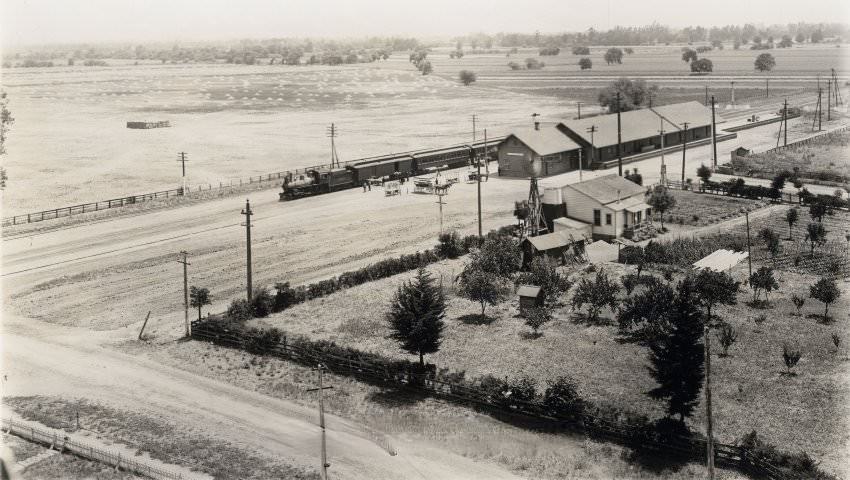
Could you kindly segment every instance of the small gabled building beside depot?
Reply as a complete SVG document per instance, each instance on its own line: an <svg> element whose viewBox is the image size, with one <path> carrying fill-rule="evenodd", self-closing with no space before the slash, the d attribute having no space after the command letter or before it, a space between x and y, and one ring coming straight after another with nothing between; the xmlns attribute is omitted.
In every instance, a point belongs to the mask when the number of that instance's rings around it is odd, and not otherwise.
<svg viewBox="0 0 850 480"><path fill-rule="evenodd" d="M554 127L538 127L518 130L507 136L498 146L499 176L527 178L531 176L544 177L579 169L579 156L580 146L561 131Z"/></svg>

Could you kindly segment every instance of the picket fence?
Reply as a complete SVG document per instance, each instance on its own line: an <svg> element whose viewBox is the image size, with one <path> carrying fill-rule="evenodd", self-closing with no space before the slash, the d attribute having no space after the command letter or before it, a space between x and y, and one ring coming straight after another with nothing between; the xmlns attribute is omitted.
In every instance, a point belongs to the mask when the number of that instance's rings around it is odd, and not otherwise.
<svg viewBox="0 0 850 480"><path fill-rule="evenodd" d="M183 478L182 473L169 471L121 454L94 446L66 436L65 432L49 429L43 429L9 418L2 420L2 426L6 432L39 444L46 445L52 449L56 449L61 452L68 451L78 456L112 466L116 469L121 469L133 472L140 475L157 480L179 480Z"/></svg>
<svg viewBox="0 0 850 480"><path fill-rule="evenodd" d="M623 444L636 446L645 449L688 456L698 461L704 458L707 447L706 440L696 437L667 438L663 441L646 433L640 426L617 422L583 412L571 419L557 418L547 415L545 406L537 402L512 401L512 407L506 407L492 400L489 393L474 386L455 383L443 380L432 374L419 374L404 370L393 370L364 361L332 354L316 349L292 346L284 335L280 342L269 349L268 354L311 367L321 363L332 373L357 377L383 384L392 384L399 387L423 391L433 396L466 404L474 404L489 411L514 417L544 421L547 428L553 431L578 431L590 437L610 440ZM801 478L784 472L739 446L714 442L715 463L740 470L760 478L775 480L793 480ZM192 321L191 335L193 339L244 350L245 338L233 332L223 333L205 328L204 321Z"/></svg>

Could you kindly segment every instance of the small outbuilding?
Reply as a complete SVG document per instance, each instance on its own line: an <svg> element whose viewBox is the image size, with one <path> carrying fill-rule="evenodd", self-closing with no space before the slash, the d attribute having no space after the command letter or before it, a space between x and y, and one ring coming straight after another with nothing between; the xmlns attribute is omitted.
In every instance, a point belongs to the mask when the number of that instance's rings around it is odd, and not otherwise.
<svg viewBox="0 0 850 480"><path fill-rule="evenodd" d="M541 287L529 285L520 285L517 292L519 299L519 308L520 314L524 314L528 308L542 307L544 300L544 293Z"/></svg>
<svg viewBox="0 0 850 480"><path fill-rule="evenodd" d="M560 233L556 232L532 237L526 237L521 244L521 248L523 255L523 265L529 265L534 257L543 255L558 259L562 259L563 255L568 249L570 245L570 240Z"/></svg>

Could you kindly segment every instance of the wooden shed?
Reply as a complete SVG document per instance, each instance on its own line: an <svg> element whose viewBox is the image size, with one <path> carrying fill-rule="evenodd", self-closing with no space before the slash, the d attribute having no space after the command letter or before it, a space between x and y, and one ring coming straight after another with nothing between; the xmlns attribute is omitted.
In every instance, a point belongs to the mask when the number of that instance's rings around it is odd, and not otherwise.
<svg viewBox="0 0 850 480"><path fill-rule="evenodd" d="M540 287L529 285L520 285L517 292L519 299L519 310L522 315L529 308L541 307L543 305L544 297L544 292Z"/></svg>

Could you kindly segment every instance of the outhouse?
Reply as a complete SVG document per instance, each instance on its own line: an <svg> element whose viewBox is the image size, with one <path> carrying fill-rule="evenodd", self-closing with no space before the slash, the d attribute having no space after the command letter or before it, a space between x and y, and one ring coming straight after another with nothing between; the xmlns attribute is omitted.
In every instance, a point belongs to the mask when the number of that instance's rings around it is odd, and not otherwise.
<svg viewBox="0 0 850 480"><path fill-rule="evenodd" d="M543 305L544 297L544 292L540 287L529 285L522 285L518 287L519 305L520 314L523 314L529 308L541 307Z"/></svg>

